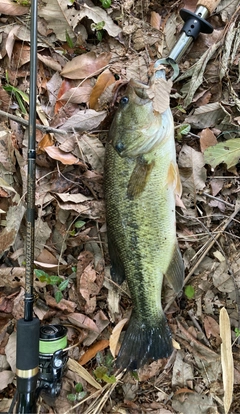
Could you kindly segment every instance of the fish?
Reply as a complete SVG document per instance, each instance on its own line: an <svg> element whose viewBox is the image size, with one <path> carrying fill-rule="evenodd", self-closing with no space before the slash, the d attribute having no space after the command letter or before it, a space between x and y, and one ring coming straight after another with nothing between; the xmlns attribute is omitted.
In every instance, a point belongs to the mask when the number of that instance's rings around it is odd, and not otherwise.
<svg viewBox="0 0 240 414"><path fill-rule="evenodd" d="M169 106L162 114L154 110L152 101L149 97L149 86L137 80L131 79L128 84L125 95L121 99L111 125L105 151L104 178L108 247L111 264L111 279L120 286L126 278L129 288L133 305L131 316L115 364L119 370L127 369L133 371L155 360L169 357L173 350L171 332L162 308L161 297L163 278L167 278L177 293L182 290L184 275L184 267L176 236L175 195L181 193L181 184L176 159L173 118Z"/></svg>

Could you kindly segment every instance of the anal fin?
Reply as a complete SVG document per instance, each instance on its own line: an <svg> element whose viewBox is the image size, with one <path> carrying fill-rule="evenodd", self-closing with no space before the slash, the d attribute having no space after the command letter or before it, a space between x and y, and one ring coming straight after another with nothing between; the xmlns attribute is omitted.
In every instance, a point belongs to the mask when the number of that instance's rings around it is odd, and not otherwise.
<svg viewBox="0 0 240 414"><path fill-rule="evenodd" d="M120 285L122 284L125 279L125 272L123 264L119 255L119 254L115 241L111 236L112 235L108 234L108 249L111 262L111 267L110 271L112 280L116 283Z"/></svg>
<svg viewBox="0 0 240 414"><path fill-rule="evenodd" d="M173 253L171 262L169 266L165 275L167 279L175 291L176 293L180 292L183 286L184 276L184 265L181 253L178 244L176 239L176 241Z"/></svg>

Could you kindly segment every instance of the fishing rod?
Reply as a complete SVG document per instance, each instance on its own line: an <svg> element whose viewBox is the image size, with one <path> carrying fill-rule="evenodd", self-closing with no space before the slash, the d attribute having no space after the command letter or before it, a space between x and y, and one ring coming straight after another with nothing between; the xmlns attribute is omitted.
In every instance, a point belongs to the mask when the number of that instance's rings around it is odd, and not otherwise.
<svg viewBox="0 0 240 414"><path fill-rule="evenodd" d="M17 377L17 390L11 406L9 412L12 413L15 405L15 414L33 414L37 412L37 401L40 394L47 399L52 401L55 397L59 395L61 388L61 382L68 358L67 348L67 328L61 325L47 325L40 327L40 321L33 315L34 293L34 261L35 217L35 181L36 159L36 94L37 72L37 24L38 0L31 0L31 19L30 36L31 40L30 57L30 81L29 104L29 120L28 153L27 196L26 225L26 261L25 284L24 317L17 321L16 375Z"/></svg>

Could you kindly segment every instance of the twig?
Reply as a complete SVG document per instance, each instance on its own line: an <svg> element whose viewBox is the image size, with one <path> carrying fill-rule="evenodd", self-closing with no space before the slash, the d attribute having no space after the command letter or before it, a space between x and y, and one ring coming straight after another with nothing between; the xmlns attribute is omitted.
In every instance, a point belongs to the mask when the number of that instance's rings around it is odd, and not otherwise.
<svg viewBox="0 0 240 414"><path fill-rule="evenodd" d="M0 110L0 116L4 116L27 127L29 126L29 122L28 121L23 119L20 117L8 113L4 111ZM36 128L41 131L47 133L49 132L62 134L65 135L67 134L67 131L59 129L56 129L49 126L47 126L36 124Z"/></svg>
<svg viewBox="0 0 240 414"><path fill-rule="evenodd" d="M228 202L217 197L211 195L205 192L202 193L202 194L210 198L219 202L223 203L233 209L235 208L234 205Z"/></svg>

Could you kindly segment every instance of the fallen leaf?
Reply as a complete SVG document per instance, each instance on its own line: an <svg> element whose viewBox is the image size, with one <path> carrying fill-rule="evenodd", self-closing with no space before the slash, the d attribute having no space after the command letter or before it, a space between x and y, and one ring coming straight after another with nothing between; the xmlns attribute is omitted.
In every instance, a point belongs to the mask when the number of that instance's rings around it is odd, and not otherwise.
<svg viewBox="0 0 240 414"><path fill-rule="evenodd" d="M227 311L223 306L220 311L220 318L219 322L220 330L220 335L222 340L221 349L221 362L222 366L223 378L224 396L223 398L225 413L228 414L232 401L233 396L233 392L234 370L233 359L231 339L231 331L230 320Z"/></svg>
<svg viewBox="0 0 240 414"><path fill-rule="evenodd" d="M200 142L201 152L203 152L209 147L214 145L218 142L215 136L212 131L208 128L204 129L203 129L199 135L200 135Z"/></svg>
<svg viewBox="0 0 240 414"><path fill-rule="evenodd" d="M98 333L99 335L99 330L97 326L93 320L87 316L83 314L79 313L73 313L67 316L69 320L72 324L81 328L91 330Z"/></svg>
<svg viewBox="0 0 240 414"><path fill-rule="evenodd" d="M239 162L240 154L240 138L236 138L234 139L230 139L224 142L219 143L206 149L204 153L204 158L205 162L209 164L214 168L223 162L227 164L227 168L229 169L234 166Z"/></svg>
<svg viewBox="0 0 240 414"><path fill-rule="evenodd" d="M96 356L97 353L103 350L108 347L109 343L109 341L107 340L101 340L89 347L89 348L81 357L79 361L79 364L84 365Z"/></svg>
<svg viewBox="0 0 240 414"><path fill-rule="evenodd" d="M100 384L91 376L89 372L76 361L71 358L70 357L67 364L68 366L68 368L74 372L78 373L81 377L95 388L99 390L103 389L102 388Z"/></svg>
<svg viewBox="0 0 240 414"><path fill-rule="evenodd" d="M150 22L151 26L156 29L159 30L160 30L161 22L161 17L158 12L152 11L151 13Z"/></svg>
<svg viewBox="0 0 240 414"><path fill-rule="evenodd" d="M98 112L92 109L86 109L85 111L81 110L77 113L71 116L61 127L61 129L72 131L89 131L94 129L98 127L100 124L105 118L108 112L104 111L100 111Z"/></svg>
<svg viewBox="0 0 240 414"><path fill-rule="evenodd" d="M121 333L124 326L128 320L128 318L124 318L119 322L118 323L114 328L111 335L110 334L109 343L110 351L112 354L114 358L115 358L118 353L120 347L119 342L119 338Z"/></svg>
<svg viewBox="0 0 240 414"><path fill-rule="evenodd" d="M83 136L82 134L78 140L79 147L81 148L84 157L84 161L87 161L91 166L93 170L102 174L103 174L105 149L103 145L97 136L90 135L84 134Z"/></svg>
<svg viewBox="0 0 240 414"><path fill-rule="evenodd" d="M112 73L109 69L106 69L99 75L96 83L92 90L90 97L89 104L90 108L93 109L98 109L98 101L100 97L106 88L110 85L116 82L115 78Z"/></svg>
<svg viewBox="0 0 240 414"><path fill-rule="evenodd" d="M1 14L15 16L20 16L29 13L29 7L24 7L10 0L1 0L0 5L0 12Z"/></svg>
<svg viewBox="0 0 240 414"><path fill-rule="evenodd" d="M4 370L0 372L0 391L4 390L8 385L12 383L15 376L15 375L12 371L8 370Z"/></svg>
<svg viewBox="0 0 240 414"><path fill-rule="evenodd" d="M57 100L60 101L67 101L69 102L78 104L83 103L88 103L89 101L92 90L93 89L92 86L82 86L78 87L75 87L70 89L61 95L61 97Z"/></svg>
<svg viewBox="0 0 240 414"><path fill-rule="evenodd" d="M67 63L63 69L61 75L67 78L72 79L83 79L91 77L98 74L104 67L108 65L111 57L110 53L105 52L101 54L97 57L94 52L90 52L77 56Z"/></svg>
<svg viewBox="0 0 240 414"><path fill-rule="evenodd" d="M116 37L121 33L122 29L114 23L110 16L107 13L103 8L93 6L89 7L85 2L81 7L80 12L78 16L81 19L85 17L87 17L95 23L97 24L103 22L104 22L104 30L106 30L110 36L115 37Z"/></svg>
<svg viewBox="0 0 240 414"><path fill-rule="evenodd" d="M59 161L63 164L66 165L70 165L77 164L79 161L80 160L70 153L67 153L61 150L57 147L53 145L52 146L48 146L44 148L44 149L51 158Z"/></svg>

